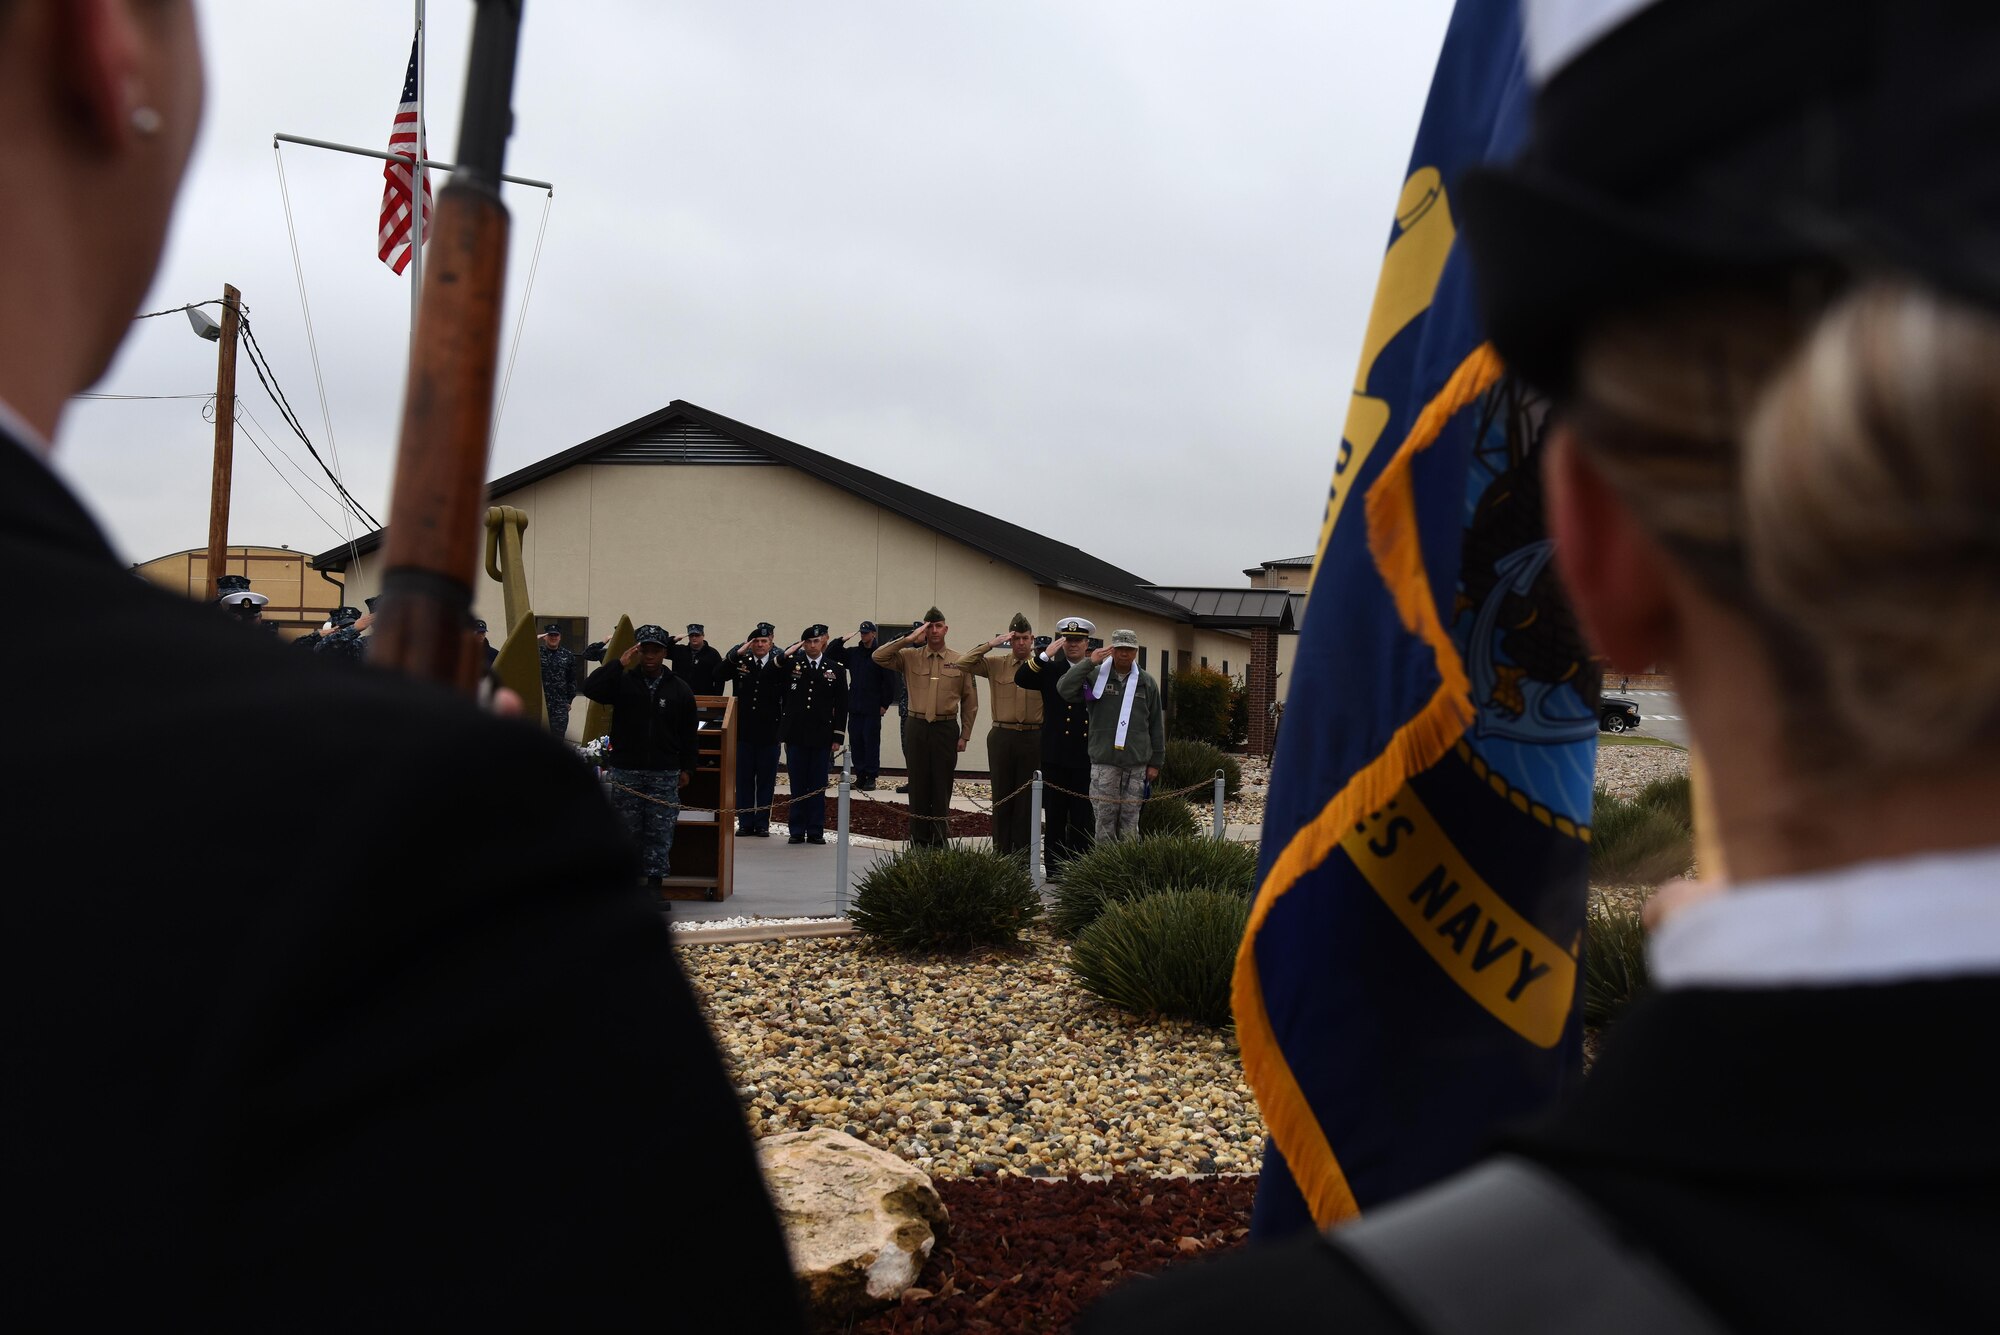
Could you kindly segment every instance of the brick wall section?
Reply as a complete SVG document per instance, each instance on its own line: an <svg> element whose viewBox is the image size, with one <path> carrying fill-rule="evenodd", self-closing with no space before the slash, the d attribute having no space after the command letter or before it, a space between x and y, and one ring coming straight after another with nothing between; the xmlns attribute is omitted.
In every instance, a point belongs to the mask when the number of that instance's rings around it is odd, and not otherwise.
<svg viewBox="0 0 2000 1335"><path fill-rule="evenodd" d="M1255 756L1269 756L1273 748L1272 705L1276 697L1276 672L1278 633L1275 629L1259 628L1251 631L1251 657L1247 672L1249 720L1248 752Z"/></svg>

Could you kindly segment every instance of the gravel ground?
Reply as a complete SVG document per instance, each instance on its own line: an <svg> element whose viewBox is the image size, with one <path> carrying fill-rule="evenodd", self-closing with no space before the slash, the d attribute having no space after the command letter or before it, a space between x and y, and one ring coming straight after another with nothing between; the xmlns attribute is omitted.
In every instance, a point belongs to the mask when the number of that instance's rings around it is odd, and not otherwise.
<svg viewBox="0 0 2000 1335"><path fill-rule="evenodd" d="M1632 799L1648 783L1659 778L1686 774L1688 767L1688 752L1675 747L1659 746L1601 745L1597 754L1597 784L1618 797Z"/></svg>
<svg viewBox="0 0 2000 1335"><path fill-rule="evenodd" d="M1254 1172L1260 1163L1264 1132L1231 1035L1192 1024L1143 1020L1086 996L1066 971L1062 946L1037 933L1019 951L945 959L905 958L849 937L729 945L683 945L681 961L702 1000L756 1136L829 1125L897 1154L936 1176L1015 1175L1036 1177L1131 1172L1160 1176Z"/></svg>

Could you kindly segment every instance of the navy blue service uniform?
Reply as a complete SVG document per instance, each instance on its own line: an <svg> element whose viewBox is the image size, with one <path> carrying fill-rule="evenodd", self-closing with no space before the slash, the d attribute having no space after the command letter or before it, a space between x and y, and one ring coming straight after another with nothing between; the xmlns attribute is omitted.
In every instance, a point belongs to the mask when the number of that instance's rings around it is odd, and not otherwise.
<svg viewBox="0 0 2000 1335"><path fill-rule="evenodd" d="M847 738L858 788L873 791L880 776L882 720L887 706L907 697L899 694L902 676L873 662L873 646L845 645L841 650L848 674ZM874 621L862 621L858 629L864 634L879 631Z"/></svg>
<svg viewBox="0 0 2000 1335"><path fill-rule="evenodd" d="M791 793L789 825L791 843L824 844L826 797L833 749L842 743L848 707L849 689L846 669L837 651L828 645L814 658L802 648L785 658L781 732ZM827 633L825 625L809 627L800 639L806 642Z"/></svg>
<svg viewBox="0 0 2000 1335"><path fill-rule="evenodd" d="M669 661L673 671L685 682L696 696L721 696L732 675L725 667L722 654L705 641L700 647L680 642L669 650ZM705 628L697 622L686 627L689 636L705 635Z"/></svg>
<svg viewBox="0 0 2000 1335"><path fill-rule="evenodd" d="M565 648L542 643L538 646L544 702L551 732L559 738L566 736L573 698L581 691L580 668L577 656ZM544 627L544 636L561 634L561 627L552 623Z"/></svg>
<svg viewBox="0 0 2000 1335"><path fill-rule="evenodd" d="M768 837L779 757L782 701L786 681L782 656L774 650L761 662L745 646L737 646L724 656L725 671L736 703L738 738L735 792L738 835ZM762 622L747 639L770 635L772 627Z"/></svg>
<svg viewBox="0 0 2000 1335"><path fill-rule="evenodd" d="M681 776L695 770L698 756L698 716L693 694L664 664L650 677L639 665L629 670L616 659L594 670L582 687L586 698L611 705L609 771L611 805L624 817L641 852L642 878L651 881L670 875L670 854L677 820ZM650 624L638 630L636 643L666 645L665 632Z"/></svg>
<svg viewBox="0 0 2000 1335"><path fill-rule="evenodd" d="M1055 878L1070 859L1089 848L1094 841L1095 815L1089 796L1088 705L1068 701L1057 692L1057 684L1073 666L1059 645L1051 650L1052 660L1044 661L1044 651L1038 649L1016 672L1016 685L1042 693L1044 710L1040 738L1044 791L1044 863L1047 874ZM1092 625L1080 618L1064 618L1057 627L1086 642ZM1080 666L1090 667L1087 655Z"/></svg>

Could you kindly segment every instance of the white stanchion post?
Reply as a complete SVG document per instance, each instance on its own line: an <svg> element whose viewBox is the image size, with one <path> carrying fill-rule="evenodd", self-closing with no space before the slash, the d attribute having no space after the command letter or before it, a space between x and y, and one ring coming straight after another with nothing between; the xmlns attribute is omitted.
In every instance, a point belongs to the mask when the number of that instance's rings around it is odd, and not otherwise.
<svg viewBox="0 0 2000 1335"><path fill-rule="evenodd" d="M1032 883L1039 891L1044 884L1043 863L1043 775L1039 769L1034 772L1031 790L1030 844L1029 848Z"/></svg>
<svg viewBox="0 0 2000 1335"><path fill-rule="evenodd" d="M1225 836L1225 771L1219 768L1215 772L1213 786L1213 832L1215 840L1222 840Z"/></svg>
<svg viewBox="0 0 2000 1335"><path fill-rule="evenodd" d="M836 882L834 899L836 916L846 917L848 904L850 828L850 793L853 775L851 752L843 748L842 764L837 794L837 843L835 861Z"/></svg>

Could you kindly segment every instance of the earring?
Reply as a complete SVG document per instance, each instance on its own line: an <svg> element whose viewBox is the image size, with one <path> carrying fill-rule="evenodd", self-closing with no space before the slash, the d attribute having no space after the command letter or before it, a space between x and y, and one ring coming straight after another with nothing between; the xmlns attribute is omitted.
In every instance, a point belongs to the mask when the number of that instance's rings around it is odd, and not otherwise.
<svg viewBox="0 0 2000 1335"><path fill-rule="evenodd" d="M157 110L149 106L140 105L134 108L131 113L131 125L135 132L142 136L150 137L159 133L163 126L163 118Z"/></svg>

